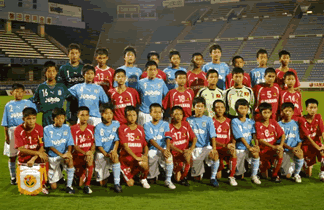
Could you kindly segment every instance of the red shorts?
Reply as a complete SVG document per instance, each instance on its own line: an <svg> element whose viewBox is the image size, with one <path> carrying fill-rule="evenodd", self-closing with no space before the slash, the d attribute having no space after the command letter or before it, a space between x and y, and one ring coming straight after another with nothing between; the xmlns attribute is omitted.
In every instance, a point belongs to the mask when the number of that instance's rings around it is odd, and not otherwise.
<svg viewBox="0 0 325 211"><path fill-rule="evenodd" d="M82 175L86 173L87 163L85 159L86 156L84 155L73 154L73 164L75 168L75 174L77 177L81 177Z"/></svg>
<svg viewBox="0 0 325 211"><path fill-rule="evenodd" d="M136 175L139 173L141 173L140 175L140 179L145 179L148 173L148 171L143 171L145 170L141 167L140 166L138 161L134 159L129 160L131 159L128 158L127 160L125 157L120 157L120 162L122 174L125 180L127 181L131 179Z"/></svg>
<svg viewBox="0 0 325 211"><path fill-rule="evenodd" d="M173 156L174 169L173 170L175 173L183 170L183 167L185 167L186 160L185 159L183 155L184 154L178 153L173 152L172 154ZM191 158L191 166L192 164L192 156Z"/></svg>
<svg viewBox="0 0 325 211"><path fill-rule="evenodd" d="M304 144L301 146L301 150L302 148L304 154L304 158L307 164L307 166L311 166L315 164L316 162L316 157L319 163L320 161L321 163L322 157L319 151L316 148L310 144ZM322 144L320 143L316 143L317 145L322 146Z"/></svg>
<svg viewBox="0 0 325 211"><path fill-rule="evenodd" d="M264 149L259 153L260 157L261 164L260 167L261 171L264 172L269 169L270 169L272 164L278 157L276 151L272 149L268 148L269 149Z"/></svg>

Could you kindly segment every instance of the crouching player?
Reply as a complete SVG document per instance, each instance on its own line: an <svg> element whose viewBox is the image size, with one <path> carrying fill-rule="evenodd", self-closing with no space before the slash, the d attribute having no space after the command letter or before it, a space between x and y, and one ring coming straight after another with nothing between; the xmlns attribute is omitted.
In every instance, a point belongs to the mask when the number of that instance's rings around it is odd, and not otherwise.
<svg viewBox="0 0 325 211"><path fill-rule="evenodd" d="M120 140L121 145L120 160L122 173L126 181L128 186L133 186L134 182L133 177L139 173L140 173L140 182L144 188L149 189L150 187L146 178L149 172L148 159L148 148L147 143L145 140L145 135L143 127L137 124L137 119L138 115L134 106L127 106L125 109L125 115L128 123L119 127L118 133Z"/></svg>
<svg viewBox="0 0 325 211"><path fill-rule="evenodd" d="M48 157L44 149L44 145L42 141L43 135L43 129L41 125L36 124L36 119L37 113L35 109L30 107L25 107L22 112L23 116L23 123L17 126L14 132L15 142L15 148L18 149L18 161L21 165L21 163L27 163L27 166L32 167L36 163L44 163L48 162ZM45 195L49 193L45 185L47 181L43 180L43 186L42 191ZM43 178L47 178L44 175Z"/></svg>
<svg viewBox="0 0 325 211"><path fill-rule="evenodd" d="M120 126L120 122L113 120L113 111L112 107L108 104L103 104L100 106L100 110L102 118L102 123L98 124L95 129L95 140L96 146L98 150L96 154L95 165L95 170L98 174L97 181L99 181L100 185L105 187L107 184L107 178L110 176L109 169L113 169L114 183L114 191L118 193L122 192L122 189L120 185L120 176L121 168L117 152L119 144L118 129Z"/></svg>
<svg viewBox="0 0 325 211"><path fill-rule="evenodd" d="M251 162L252 169L251 174L251 180L256 184L262 184L257 175L259 167L259 162L260 160L259 155L259 151L258 142L255 137L255 121L250 119L246 118L249 108L249 104L247 100L243 99L239 99L235 105L236 112L238 113L238 118L234 118L231 123L232 132L234 137L236 141L237 165L236 175L241 175L245 173L244 161L252 157ZM253 140L254 138L255 146L253 146L252 138Z"/></svg>
<svg viewBox="0 0 325 211"><path fill-rule="evenodd" d="M304 163L303 152L301 148L302 142L300 138L299 131L299 127L296 121L292 120L292 116L294 115L294 111L295 107L293 103L286 102L281 105L281 112L282 120L278 122L285 134L286 140L285 138L284 149L283 162L281 167L283 171L282 170L282 174L285 174L287 178L291 177L292 173L294 174L293 178L297 183L301 183L301 178L299 174ZM294 160L295 167L293 172L292 169L291 159Z"/></svg>
<svg viewBox="0 0 325 211"><path fill-rule="evenodd" d="M272 105L264 102L260 104L258 108L261 115L260 121L256 122L255 126L256 132L256 136L260 145L260 149L261 165L260 167L262 175L267 178L268 176L268 169L271 168L271 164L274 163L274 167L271 179L276 182L281 182L280 177L277 175L281 167L283 158L283 146L285 139L285 135L282 129L279 125L274 119L270 119L274 113L272 110ZM276 144L277 140L281 138L280 144Z"/></svg>
<svg viewBox="0 0 325 211"><path fill-rule="evenodd" d="M68 165L67 172L67 183L66 192L70 194L74 194L75 190L73 189L72 184L74 176L75 169L73 165L73 160L71 152L74 146L74 142L71 134L70 127L66 124L64 124L65 118L66 113L63 108L55 108L52 112L52 116L54 124L46 126L44 129L44 144L46 148L49 148L48 154L49 156L49 173L48 171L49 178L49 182L52 189L57 189L57 183L63 176L61 170L60 165L64 163Z"/></svg>
<svg viewBox="0 0 325 211"><path fill-rule="evenodd" d="M75 173L76 176L79 180L79 187L82 187L85 182L85 186L83 189L84 193L89 194L93 193L90 187L90 182L93 174L94 164L93 166L94 158L95 147L94 140L94 126L87 123L89 119L89 107L82 106L77 109L78 124L71 126L71 133L74 140L73 164L76 170Z"/></svg>
<svg viewBox="0 0 325 211"><path fill-rule="evenodd" d="M324 141L324 124L321 115L317 114L318 106L318 100L311 98L305 101L306 107L307 115L305 115L299 119L298 123L300 128L300 134L303 140L302 147L306 164L308 168L307 171L307 175L311 177L312 170L312 166L316 163L316 159L321 162L321 167L319 175L320 180L324 182L324 147L321 141L322 137Z"/></svg>
<svg viewBox="0 0 325 211"><path fill-rule="evenodd" d="M234 176L236 171L237 159L235 147L235 141L232 136L230 127L231 123L231 120L225 116L225 103L221 100L215 100L213 104L213 109L215 112L215 117L213 118L214 126L216 130L217 134L216 145L216 149L218 152L220 163L219 169L218 170L217 177L219 180L222 176L222 171L224 168L223 160L231 163L229 179L230 186L238 186Z"/></svg>
<svg viewBox="0 0 325 211"><path fill-rule="evenodd" d="M170 152L170 141L171 137L169 125L166 121L161 120L162 116L162 109L161 105L157 103L150 104L150 114L153 120L144 124L145 138L150 143L149 156L149 172L148 179L153 179L158 177L159 173L159 165L164 168L166 172L166 176L165 185L166 186L171 189L175 189L176 187L171 181L172 174L173 168L173 160L172 156Z"/></svg>

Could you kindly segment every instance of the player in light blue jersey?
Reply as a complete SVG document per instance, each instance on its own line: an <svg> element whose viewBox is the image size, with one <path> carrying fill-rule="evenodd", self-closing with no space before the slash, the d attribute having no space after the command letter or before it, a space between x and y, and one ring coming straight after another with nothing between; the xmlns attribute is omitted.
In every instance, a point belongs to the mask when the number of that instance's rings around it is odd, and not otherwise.
<svg viewBox="0 0 325 211"><path fill-rule="evenodd" d="M222 62L221 63L222 50L220 46L221 45L213 44L209 49L210 55L212 59L212 61L208 63L207 63L203 66L202 70L207 73L209 71L207 70L213 69L217 70L219 75L219 79L217 85L220 89L225 90L226 88L226 83L225 85L226 79L226 77L230 72L229 66L226 63Z"/></svg>
<svg viewBox="0 0 325 211"><path fill-rule="evenodd" d="M237 164L236 175L242 175L242 179L246 170L244 166L245 160L249 160L251 158L251 162L252 170L251 177L252 181L256 184L261 184L261 182L257 176L259 165L260 158L259 157L259 151L258 142L255 135L256 131L255 130L255 121L247 118L246 116L249 108L249 104L247 100L243 99L239 99L236 103L235 108L238 114L238 118L234 118L231 123L231 126L236 143ZM252 139L254 139L255 147L252 142Z"/></svg>
<svg viewBox="0 0 325 211"><path fill-rule="evenodd" d="M162 105L162 101L163 97L167 95L168 91L168 89L165 83L162 79L157 78L156 76L158 72L158 65L153 61L148 61L146 64L147 74L148 72L148 77L140 80L136 89L139 93L141 97L141 102L139 115L138 120L138 124L142 126L147 122L149 122L153 119L150 115L150 111L149 106L153 103L157 103L161 105Z"/></svg>
<svg viewBox="0 0 325 211"><path fill-rule="evenodd" d="M29 100L23 99L25 89L23 85L16 83L12 85L12 94L16 100L9 101L5 106L1 126L5 127L4 128L5 139L4 146L4 150L3 154L9 157L8 164L9 171L11 179L11 184L16 186L16 161L18 150L13 146L15 145L14 132L17 126L23 123L23 112L22 114L23 109L27 107L31 107L37 110L36 105Z"/></svg>
<svg viewBox="0 0 325 211"><path fill-rule="evenodd" d="M44 147L48 148L49 162L49 172L48 170L49 182L52 189L57 189L57 183L63 176L61 170L60 165L65 163L68 168L66 169L67 173L67 183L66 192L70 194L74 194L75 190L73 189L72 184L74 176L75 169L73 165L73 159L71 153L74 145L74 141L71 132L70 127L66 124L64 124L66 112L63 108L54 108L52 112L52 117L54 121L54 124L46 126L44 129Z"/></svg>
<svg viewBox="0 0 325 211"><path fill-rule="evenodd" d="M206 108L206 103L204 97L196 97L193 101L193 107L196 115L187 118L187 120L193 130L197 138L196 146L193 152L192 151L193 164L191 172L192 177L196 177L201 180L205 171L203 161L205 160L208 166L211 166L211 175L210 182L214 187L218 187L219 184L216 178L217 172L220 164L218 152L216 149L216 133L214 125L212 118L204 115Z"/></svg>
<svg viewBox="0 0 325 211"><path fill-rule="evenodd" d="M251 87L253 87L258 84L263 83L265 83L265 77L264 79L265 73L265 71L267 68L268 55L266 50L264 49L260 49L257 53L256 55L259 66L258 67L251 70L249 74L251 79Z"/></svg>
<svg viewBox="0 0 325 211"><path fill-rule="evenodd" d="M173 50L169 53L169 57L171 65L163 70L163 71L166 75L167 86L169 90L173 89L177 87L175 73L179 70L181 70L186 72L188 71L184 68L180 67L180 61L181 57L179 52L175 50Z"/></svg>
<svg viewBox="0 0 325 211"><path fill-rule="evenodd" d="M176 187L171 180L173 169L173 160L172 155L170 151L170 145L171 137L169 125L166 121L161 120L162 118L162 114L163 110L161 105L157 103L150 104L150 114L153 120L144 124L145 137L146 141L150 144L148 156L149 168L149 173L147 178L156 180L159 174L159 165L166 170L166 175L165 186L171 189L175 189Z"/></svg>
<svg viewBox="0 0 325 211"><path fill-rule="evenodd" d="M290 102L286 102L281 105L282 120L278 122L280 126L283 130L285 134L286 140L285 138L284 149L283 160L281 168L282 175L286 175L287 178L291 178L293 173L292 179L297 183L301 183L301 178L299 174L304 163L303 152L301 148L302 140L300 139L299 126L296 121L292 120L292 117L294 113L294 108L295 108L294 104ZM293 159L295 168L293 170L291 161ZM280 140L277 141L280 143Z"/></svg>
<svg viewBox="0 0 325 211"><path fill-rule="evenodd" d="M102 122L97 125L95 129L95 143L98 150L96 154L95 165L95 170L97 173L97 181L99 181L101 186L107 186L107 178L110 176L109 169L113 169L114 183L114 190L118 193L122 192L122 189L120 185L120 175L121 169L117 151L119 146L118 128L120 127L120 122L113 120L113 110L110 105L105 103L100 106L100 110L102 118Z"/></svg>
<svg viewBox="0 0 325 211"><path fill-rule="evenodd" d="M89 116L90 115L88 124L93 125L95 126L101 122L101 116L99 110L99 104L102 103L108 103L109 99L108 99L107 95L101 86L99 85L94 84L95 70L95 68L91 65L85 65L82 71L83 75L85 79L85 83L77 84L70 88L69 89L70 93L75 97L79 100L78 101L79 107L84 106L88 107L90 110Z"/></svg>

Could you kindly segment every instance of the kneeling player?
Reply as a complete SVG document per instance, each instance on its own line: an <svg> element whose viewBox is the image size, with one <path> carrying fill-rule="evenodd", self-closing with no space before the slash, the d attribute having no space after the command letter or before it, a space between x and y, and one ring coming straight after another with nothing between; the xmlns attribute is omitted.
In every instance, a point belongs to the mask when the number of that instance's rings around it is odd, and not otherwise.
<svg viewBox="0 0 325 211"><path fill-rule="evenodd" d="M90 182L93 174L94 164L93 166L95 146L94 141L94 126L87 123L89 119L89 107L82 106L78 108L77 114L78 120L78 124L71 126L71 133L74 140L74 145L73 160L74 166L76 170L75 174L79 180L79 187L83 186L85 179L85 186L83 190L85 194L90 194L93 192L90 188Z"/></svg>
<svg viewBox="0 0 325 211"><path fill-rule="evenodd" d="M215 117L213 118L214 126L216 130L217 134L216 145L216 149L218 152L220 161L220 165L218 171L217 177L219 180L222 176L222 171L224 167L223 160L224 162L224 160L231 163L231 171L229 177L229 182L231 186L237 186L237 183L234 176L235 174L237 162L236 150L235 145L235 141L232 137L231 133L230 124L231 126L231 121L229 118L225 117L225 103L221 100L215 100L213 104L213 109L215 112ZM232 138L232 142L231 141Z"/></svg>
<svg viewBox="0 0 325 211"><path fill-rule="evenodd" d="M46 126L44 129L44 144L46 148L49 148L48 154L49 156L49 164L50 166L48 176L49 174L49 182L52 189L57 189L57 183L63 176L61 170L60 165L64 163L68 165L67 172L67 183L66 192L70 194L76 193L72 186L73 179L75 170L73 165L73 161L71 152L74 146L74 142L71 134L70 127L66 124L64 124L65 118L66 113L63 108L55 108L52 112L52 116L54 124Z"/></svg>
<svg viewBox="0 0 325 211"><path fill-rule="evenodd" d="M118 193L122 192L122 189L120 185L120 176L121 168L117 152L119 144L119 139L117 131L121 124L117 121L113 121L113 111L112 107L108 104L103 104L100 106L100 110L102 118L102 123L98 124L95 129L95 139L96 147L100 150L96 152L95 166L95 170L98 175L97 179L101 186L106 186L107 182L107 178L110 176L109 169L113 169L114 183L114 190Z"/></svg>
<svg viewBox="0 0 325 211"><path fill-rule="evenodd" d="M146 178L149 172L148 159L148 148L147 143L145 140L145 135L143 127L136 124L138 115L134 106L127 106L125 109L125 115L128 123L119 127L118 133L120 140L121 145L120 160L122 173L126 181L128 186L133 186L134 182L133 177L139 173L140 173L140 182L144 188L149 189L150 187Z"/></svg>
<svg viewBox="0 0 325 211"><path fill-rule="evenodd" d="M181 181L181 185L189 186L187 179L187 175L191 166L192 160L192 153L195 147L197 140L193 131L188 122L182 121L184 116L184 112L181 106L174 106L171 111L172 118L172 122L169 126L172 137L172 141L170 146L172 150L173 159L174 163L174 171L176 182ZM191 147L189 147L189 142L192 141Z"/></svg>

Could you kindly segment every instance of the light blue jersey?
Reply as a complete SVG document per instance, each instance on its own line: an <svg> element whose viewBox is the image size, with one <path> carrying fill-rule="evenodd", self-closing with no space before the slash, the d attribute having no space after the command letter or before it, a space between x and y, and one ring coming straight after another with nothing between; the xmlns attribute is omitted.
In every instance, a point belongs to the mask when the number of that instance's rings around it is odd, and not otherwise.
<svg viewBox="0 0 325 211"><path fill-rule="evenodd" d="M75 97L78 99L79 107L81 106L85 106L89 108L90 112L90 114L89 112L90 117L95 117L100 118L101 116L99 110L99 102L104 103L110 102L105 92L101 86L100 85L92 84L80 83L82 84L77 84L70 88L69 89L70 93Z"/></svg>
<svg viewBox="0 0 325 211"><path fill-rule="evenodd" d="M251 79L251 87L253 87L258 84L263 83L265 82L265 78L264 77L266 68L262 68L258 67L253 69L252 69L249 74Z"/></svg>
<svg viewBox="0 0 325 211"><path fill-rule="evenodd" d="M212 62L208 62L203 66L202 70L207 73L209 71L207 70L213 69L217 70L219 75L219 79L217 85L220 89L225 90L226 88L225 81L226 83L226 77L230 72L229 66L225 63L223 62L219 64L216 64Z"/></svg>
<svg viewBox="0 0 325 211"><path fill-rule="evenodd" d="M166 73L166 76L167 86L169 90L176 88L177 86L175 78L175 73L180 70L187 72L187 70L185 68L181 67L178 68L180 69L173 69L171 66L166 68L162 71Z"/></svg>
<svg viewBox="0 0 325 211"><path fill-rule="evenodd" d="M120 127L120 123L118 121L114 121L114 119L111 124L107 126L103 123L99 123L95 128L95 143L96 147L103 147L104 151L108 153L109 152L112 150L113 150L115 142L118 141L119 141L118 132L118 128Z"/></svg>
<svg viewBox="0 0 325 211"><path fill-rule="evenodd" d="M44 128L44 145L46 148L53 147L63 154L67 152L68 148L68 146L74 146L74 141L71 132L70 127L66 124L64 124L60 127L56 127L53 125L49 125ZM59 156L51 150L49 150L48 153L49 157L55 157Z"/></svg>
<svg viewBox="0 0 325 211"><path fill-rule="evenodd" d="M288 146L292 147L296 147L302 140L300 139L299 126L296 121L292 120L291 121L287 123L282 123L284 122L280 121L278 123L283 130L285 134L285 142ZM279 143L281 142L281 139L280 139L276 142ZM289 151L288 149L284 148L284 151Z"/></svg>
<svg viewBox="0 0 325 211"><path fill-rule="evenodd" d="M256 133L255 126L255 121L251 119L246 118L246 121L244 122L241 121L237 118L236 118L231 121L231 126L234 138L237 140L237 139L244 138L249 145L251 145L251 142L253 138L252 135ZM245 150L246 150L246 146L244 145L242 141L237 141L236 144L236 149Z"/></svg>
<svg viewBox="0 0 325 211"><path fill-rule="evenodd" d="M116 69L122 69L126 71L126 73L127 81L125 85L132 88L136 88L142 74L142 70L140 68L136 67L127 67L124 65ZM116 81L114 81L114 85L112 86L117 87L117 85L118 85Z"/></svg>
<svg viewBox="0 0 325 211"><path fill-rule="evenodd" d="M145 138L149 144L150 142L150 140L154 140L160 147L165 148L166 148L166 138L172 139L169 133L168 133L170 130L169 125L166 121L160 120L158 124L156 125L155 126L152 122L148 122L144 124ZM150 150L158 150L152 145L150 145Z"/></svg>
<svg viewBox="0 0 325 211"><path fill-rule="evenodd" d="M4 127L8 127L8 128L12 127L17 126L23 123L22 116L23 118L22 110L27 107L31 107L33 108L37 111L36 105L32 102L29 100L24 99L19 101L12 100L5 105L2 121L1 125Z"/></svg>
<svg viewBox="0 0 325 211"><path fill-rule="evenodd" d="M145 78L140 80L138 84L137 89L141 97L141 103L140 110L144 113L149 114L150 113L149 108L152 103L159 103L161 106L163 97L167 95L168 91L168 89L165 83L162 79L156 78L152 80L148 79L149 78Z"/></svg>
<svg viewBox="0 0 325 211"><path fill-rule="evenodd" d="M192 116L187 118L187 120L189 123L191 127L197 138L197 140L196 147L200 147L211 146L210 141L211 138L215 138L217 136L216 133L212 118L204 115L202 117L198 117Z"/></svg>

